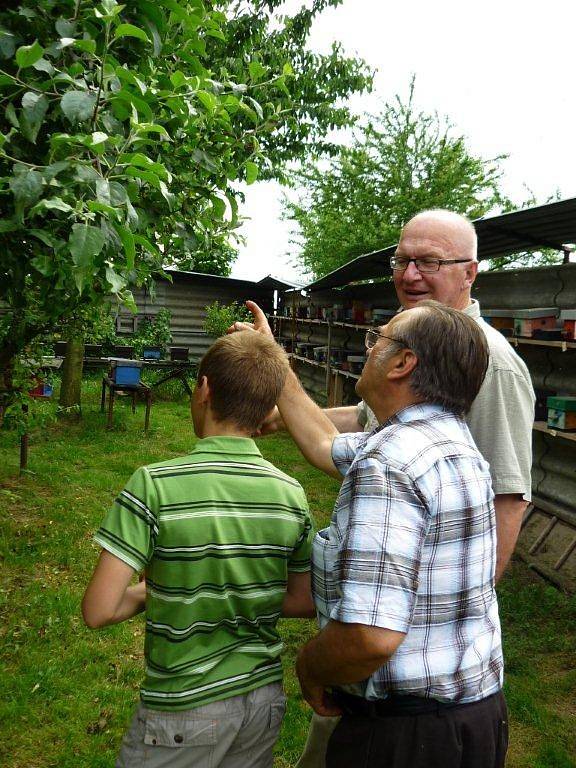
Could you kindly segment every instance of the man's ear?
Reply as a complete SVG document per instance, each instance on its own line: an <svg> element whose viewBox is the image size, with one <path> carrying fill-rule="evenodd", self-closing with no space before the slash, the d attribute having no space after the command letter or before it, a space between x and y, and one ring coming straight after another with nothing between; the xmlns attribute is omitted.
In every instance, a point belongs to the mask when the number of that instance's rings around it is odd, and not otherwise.
<svg viewBox="0 0 576 768"><path fill-rule="evenodd" d="M474 282L476 278L478 270L478 263L476 260L466 264L465 273L465 287L470 288Z"/></svg>
<svg viewBox="0 0 576 768"><path fill-rule="evenodd" d="M411 375L418 363L418 359L413 350L407 349L401 349L394 357L394 364L387 373L387 379L394 381L399 381Z"/></svg>

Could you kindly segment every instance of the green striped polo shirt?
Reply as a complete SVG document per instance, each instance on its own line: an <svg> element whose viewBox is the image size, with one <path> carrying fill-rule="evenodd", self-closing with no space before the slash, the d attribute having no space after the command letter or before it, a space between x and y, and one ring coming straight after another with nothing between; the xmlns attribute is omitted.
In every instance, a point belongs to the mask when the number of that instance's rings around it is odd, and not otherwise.
<svg viewBox="0 0 576 768"><path fill-rule="evenodd" d="M236 437L210 437L198 441L191 455L137 469L117 498L94 538L102 547L138 571L145 569L147 585L145 654L146 673L140 696L146 707L162 710L188 709L240 694L283 678L279 655L283 647L276 628L286 589L288 573L309 571L313 531L305 494L300 484L264 459L252 439Z"/></svg>

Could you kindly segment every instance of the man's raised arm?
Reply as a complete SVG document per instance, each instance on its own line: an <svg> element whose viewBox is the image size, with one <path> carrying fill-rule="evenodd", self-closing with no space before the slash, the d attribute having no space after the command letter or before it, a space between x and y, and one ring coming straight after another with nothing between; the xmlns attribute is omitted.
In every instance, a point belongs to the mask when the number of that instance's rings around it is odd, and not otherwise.
<svg viewBox="0 0 576 768"><path fill-rule="evenodd" d="M332 442L339 432L331 421L304 391L294 373L290 371L278 403L278 410L286 428L307 460L312 464L330 476L342 478L332 461ZM265 315L257 304L251 301L245 302L254 319L253 323L236 322L228 331L251 329L271 337L273 335Z"/></svg>

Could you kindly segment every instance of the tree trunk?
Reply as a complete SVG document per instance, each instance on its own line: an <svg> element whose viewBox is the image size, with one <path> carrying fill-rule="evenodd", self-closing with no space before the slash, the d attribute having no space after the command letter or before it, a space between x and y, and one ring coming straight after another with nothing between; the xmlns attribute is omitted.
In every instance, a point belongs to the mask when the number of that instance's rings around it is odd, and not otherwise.
<svg viewBox="0 0 576 768"><path fill-rule="evenodd" d="M66 353L62 368L62 377L59 402L60 409L62 410L60 415L77 419L81 418L81 391L84 351L84 340L82 335L77 335L68 339Z"/></svg>

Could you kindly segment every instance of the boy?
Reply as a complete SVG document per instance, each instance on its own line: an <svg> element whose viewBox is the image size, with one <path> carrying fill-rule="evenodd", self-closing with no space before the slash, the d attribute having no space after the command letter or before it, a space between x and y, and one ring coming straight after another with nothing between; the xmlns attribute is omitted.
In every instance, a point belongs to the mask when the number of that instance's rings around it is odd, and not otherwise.
<svg viewBox="0 0 576 768"><path fill-rule="evenodd" d="M200 438L190 455L138 469L115 502L94 539L104 548L82 602L84 622L92 629L125 620L146 609L146 675L141 690L141 701L122 746L116 767L153 766L219 768L269 768L285 707L280 656L282 644L275 628L279 617L314 617L310 588L310 552L313 532L305 495L299 484L263 459L252 438L269 414L282 391L289 368L287 358L272 340L249 331L219 339L201 360L191 408L196 435ZM133 574L144 571L146 580L129 587Z"/></svg>

